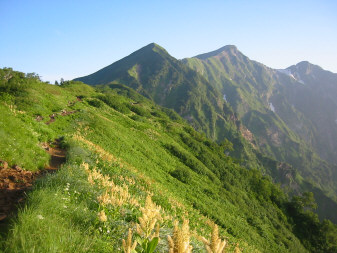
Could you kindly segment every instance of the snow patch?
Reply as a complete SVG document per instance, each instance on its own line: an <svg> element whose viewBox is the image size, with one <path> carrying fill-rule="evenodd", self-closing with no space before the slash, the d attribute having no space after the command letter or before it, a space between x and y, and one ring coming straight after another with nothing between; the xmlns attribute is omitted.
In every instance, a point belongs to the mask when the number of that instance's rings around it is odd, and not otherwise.
<svg viewBox="0 0 337 253"><path fill-rule="evenodd" d="M304 81L303 81L298 73L292 73L291 70L287 69L277 69L278 72L285 74L298 82L302 84L305 84Z"/></svg>
<svg viewBox="0 0 337 253"><path fill-rule="evenodd" d="M302 84L305 84L303 80L299 79L296 80Z"/></svg>
<svg viewBox="0 0 337 253"><path fill-rule="evenodd" d="M277 69L278 72L285 74L290 77L296 80L296 79L289 69Z"/></svg>
<svg viewBox="0 0 337 253"><path fill-rule="evenodd" d="M275 108L271 102L269 103L270 109L270 110L274 112L275 114Z"/></svg>
<svg viewBox="0 0 337 253"><path fill-rule="evenodd" d="M300 74L297 72L293 73L294 76L296 81L297 81L302 84L305 84L303 80L301 78Z"/></svg>

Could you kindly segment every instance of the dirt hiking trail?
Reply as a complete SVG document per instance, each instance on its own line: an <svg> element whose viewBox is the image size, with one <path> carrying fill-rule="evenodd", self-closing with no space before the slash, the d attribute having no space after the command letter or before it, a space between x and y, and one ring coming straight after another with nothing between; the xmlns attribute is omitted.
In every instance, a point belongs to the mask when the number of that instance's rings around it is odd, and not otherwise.
<svg viewBox="0 0 337 253"><path fill-rule="evenodd" d="M49 166L42 170L36 172L26 171L22 169L16 165L9 167L7 162L0 160L0 232L5 232L7 227L9 218L15 214L17 210L18 206L23 204L26 196L26 192L32 189L32 185L36 179L48 173L52 173L59 169L66 160L66 151L60 147L59 140L56 140L51 144L44 143L42 146L51 157L49 164Z"/></svg>

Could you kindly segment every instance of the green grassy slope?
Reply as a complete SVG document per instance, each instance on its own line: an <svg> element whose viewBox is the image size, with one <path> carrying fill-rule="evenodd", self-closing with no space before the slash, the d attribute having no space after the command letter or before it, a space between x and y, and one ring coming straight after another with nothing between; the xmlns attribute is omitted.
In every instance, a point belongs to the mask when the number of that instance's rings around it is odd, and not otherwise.
<svg viewBox="0 0 337 253"><path fill-rule="evenodd" d="M160 252L167 252L167 235L172 234L173 220L189 219L193 252L205 252L203 244L198 240L199 236L209 237L211 221L220 226L221 237L226 237L228 241L228 252L233 252L237 246L244 252L333 252L336 248L336 227L328 222L320 223L317 217L310 210L311 200L302 196L289 202L280 189L258 171L245 169L223 152L230 147L229 143L220 146L194 130L173 111L159 107L129 88L121 85L101 86L96 89L77 82L67 82L57 86L44 83L35 78L31 78L28 85L21 89L19 84L28 80L23 76L15 83L20 92L1 90L1 112L5 112L26 130L16 137L19 148L27 153L37 150L34 156L15 156L15 149L2 153L0 158L20 165L25 169L35 169L46 161L39 143L62 137L62 145L67 148L67 161L58 172L40 179L29 196L26 207L19 212L18 218L12 221L12 230L3 238L2 249L6 252L120 252L129 227L134 228L141 214L139 207L144 206L146 195L151 195L154 202L162 207L160 222L160 242L156 249ZM1 127L5 136L10 135L11 128ZM108 203L103 197L108 188L111 196ZM7 73L14 76L22 74L6 69ZM12 145L13 139L6 139L4 145ZM53 113L55 118L54 122L46 124ZM40 121L35 120L37 115L44 118ZM33 159L37 167L32 166ZM28 146L23 145L27 139Z"/></svg>

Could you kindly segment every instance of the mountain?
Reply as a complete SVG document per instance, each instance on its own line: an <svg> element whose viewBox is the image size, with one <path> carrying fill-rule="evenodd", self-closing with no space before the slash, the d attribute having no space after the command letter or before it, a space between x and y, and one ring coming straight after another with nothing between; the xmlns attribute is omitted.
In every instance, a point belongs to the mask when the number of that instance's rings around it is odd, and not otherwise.
<svg viewBox="0 0 337 253"><path fill-rule="evenodd" d="M260 63L251 60L240 52L235 46L226 46L216 51L180 61L171 56L161 47L152 43L124 58L88 76L75 79L93 85L108 83L115 84L125 84L160 105L174 109L192 125L196 130L203 131L207 136L220 143L227 140L232 141L234 149L228 153L239 159L246 168L257 168L269 175L277 182L282 184L285 190L291 194L307 191L315 192L318 200L318 212L321 218L328 218L337 222L335 212L323 208L328 205L337 210L337 203L330 198L336 199L335 168L321 159L302 138L281 118L282 114L277 114L273 105L276 96L275 88L284 84L283 77L289 82L289 77ZM288 114L295 119L295 123L300 117L306 126L303 130L310 132L312 125L301 112L293 108ZM319 198L327 193L331 197ZM284 167L284 163L291 164Z"/></svg>
<svg viewBox="0 0 337 253"><path fill-rule="evenodd" d="M172 108L189 121L197 128L202 130L215 138L216 134L215 127L219 124L226 124L227 121L222 118L227 116L223 113L223 109L229 109L224 100L219 99L218 91L213 87L199 74L193 71L171 56L160 46L153 43L140 49L128 56L88 76L75 79L75 81L80 81L92 85L114 83L119 83L126 84L137 91L141 94L153 100L158 104L167 107Z"/></svg>
<svg viewBox="0 0 337 253"><path fill-rule="evenodd" d="M276 100L282 104L277 104L278 110L284 121L299 135L325 160L331 163L337 164L337 144L335 140L337 140L337 104L336 100L337 94L337 74L332 73L324 70L320 67L306 62L301 62L279 72L288 76L291 81L287 80L277 87L277 93L288 101L282 101ZM306 122L301 119L296 120L301 125L294 125L287 116L287 109L281 105L287 103L291 105L304 116L306 121L310 123L310 128L306 127L307 131L303 131L303 126Z"/></svg>
<svg viewBox="0 0 337 253"><path fill-rule="evenodd" d="M125 85L115 83L92 87L76 81L67 81L58 86L40 81L38 77L28 75L8 69L0 69L0 141L0 175L7 171L30 174L38 173L39 177L30 191L26 190L28 197L24 205L11 220L10 229L1 234L0 251L7 252L119 252L124 247L131 247L136 240L136 252L148 252L155 248L157 252L167 252L171 246L167 239L169 235L175 243L179 243L175 235L179 233L185 246L192 246L194 251L207 252L201 237L210 239L218 236L227 242L226 252L335 252L337 245L337 227L329 221L320 222L316 214L312 212L315 206L312 194L308 193L290 199L269 178L256 169L248 170L226 153L231 145L220 145L195 130L174 111L160 106ZM44 169L51 157L44 149L52 151L56 144L66 155L66 159L58 171L47 173ZM1 193L12 190L21 185L22 181L10 176L1 181ZM282 164L282 171L292 171L288 164ZM271 167L274 160L268 160ZM176 221L184 225L178 227Z"/></svg>
<svg viewBox="0 0 337 253"><path fill-rule="evenodd" d="M173 109L191 124L196 129L203 132L209 137L220 142L225 141L228 139L233 142L235 147L244 147L239 150L236 148L237 157L243 160L250 159L250 166L256 167L250 146L241 136L237 129L240 128L240 123L237 119L232 109L224 99L220 91L212 85L200 74L194 71L178 60L168 54L166 50L153 42L128 56L90 75L74 79L92 85L115 83L124 84L136 90L136 91L160 105Z"/></svg>
<svg viewBox="0 0 337 253"><path fill-rule="evenodd" d="M299 170L304 177L310 179L332 195L336 196L337 190L335 183L337 176L337 168L335 164L336 141L334 142L337 132L337 125L334 120L337 107L333 98L337 96L336 89L337 85L336 74L331 73L307 62L303 62L284 70L276 70L269 68L262 64L251 60L240 52L235 46L226 46L213 52L182 60L185 64L204 76L209 82L214 84L224 95L245 127L251 132L256 139L257 145L262 152L280 161L285 161Z"/></svg>

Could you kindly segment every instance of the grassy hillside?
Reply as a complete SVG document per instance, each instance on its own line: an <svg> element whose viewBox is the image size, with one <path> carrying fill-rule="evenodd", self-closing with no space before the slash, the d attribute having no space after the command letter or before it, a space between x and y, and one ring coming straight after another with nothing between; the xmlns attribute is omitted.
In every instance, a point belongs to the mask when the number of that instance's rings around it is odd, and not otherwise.
<svg viewBox="0 0 337 253"><path fill-rule="evenodd" d="M150 248L155 247L157 252L167 252L170 246L167 235L178 245L176 235L180 234L181 240L193 246L193 252L206 252L201 237L209 239L214 223L218 225L221 238L227 241L226 252L335 252L337 243L337 227L328 221L320 222L312 210L314 206L310 193L289 201L279 188L257 170L247 170L224 152L232 147L229 142L219 145L194 130L175 112L156 105L133 90L122 85L99 86L95 89L79 82L66 82L56 86L41 82L37 77L32 77L7 69L2 69L0 110L1 114L0 123L2 135L7 136L1 144L5 147L16 145L16 149L0 149L0 159L30 170L42 168L48 159L40 144L59 138L67 152L67 161L59 171L39 179L34 188L29 194L25 207L20 210L17 218L11 221L11 230L3 235L1 247L4 252L121 252L123 248L122 240L127 238L129 227L133 232L132 242L137 240L136 252L152 252ZM13 136L9 121L18 128L24 130ZM178 228L175 221L179 221L182 233ZM15 155L19 149L24 155ZM14 89L7 89L10 82ZM159 225L159 236L155 231Z"/></svg>

